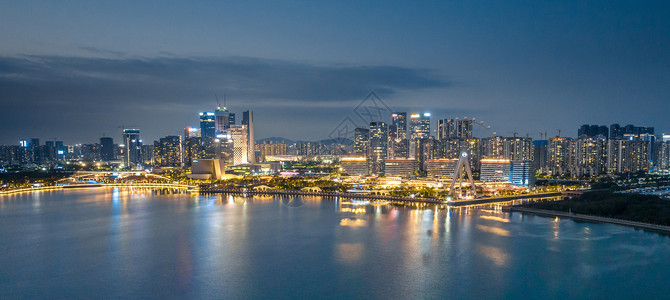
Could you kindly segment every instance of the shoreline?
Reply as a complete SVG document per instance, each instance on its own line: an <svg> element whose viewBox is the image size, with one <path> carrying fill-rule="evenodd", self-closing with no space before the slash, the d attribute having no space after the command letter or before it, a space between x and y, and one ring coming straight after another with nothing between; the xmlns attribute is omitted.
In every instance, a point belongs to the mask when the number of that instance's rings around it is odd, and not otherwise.
<svg viewBox="0 0 670 300"><path fill-rule="evenodd" d="M180 189L195 190L197 193L198 186L191 186L183 184L176 184L140 183L130 184L116 183L112 184L108 183L101 183L97 184L66 185L51 186L43 187L38 187L22 188L0 191L0 195L8 195L27 192L33 192L53 190L68 189L94 188L105 187L133 187L156 188L175 188Z"/></svg>
<svg viewBox="0 0 670 300"><path fill-rule="evenodd" d="M659 225L626 220L596 216L570 213L559 211L537 209L514 206L503 207L503 211L508 212L518 212L526 214L533 214L541 216L550 217L568 218L571 219L591 222L596 223L604 223L624 226L661 233L668 235L670 235L670 226Z"/></svg>

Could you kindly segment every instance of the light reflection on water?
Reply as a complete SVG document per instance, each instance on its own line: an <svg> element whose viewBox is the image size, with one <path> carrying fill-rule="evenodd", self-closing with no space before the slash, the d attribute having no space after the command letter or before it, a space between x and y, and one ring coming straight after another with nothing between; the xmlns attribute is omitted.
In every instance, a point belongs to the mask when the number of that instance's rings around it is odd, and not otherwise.
<svg viewBox="0 0 670 300"><path fill-rule="evenodd" d="M670 238L614 225L584 223L501 211L497 205L451 208L433 205L409 206L334 198L285 196L244 197L233 195L194 195L168 190L100 188L0 196L0 298L52 297L57 298L109 296L141 298L176 297L203 298L370 298L517 298L535 297L570 298L610 297L621 298L659 298L670 292L669 287L657 279L669 276Z"/></svg>

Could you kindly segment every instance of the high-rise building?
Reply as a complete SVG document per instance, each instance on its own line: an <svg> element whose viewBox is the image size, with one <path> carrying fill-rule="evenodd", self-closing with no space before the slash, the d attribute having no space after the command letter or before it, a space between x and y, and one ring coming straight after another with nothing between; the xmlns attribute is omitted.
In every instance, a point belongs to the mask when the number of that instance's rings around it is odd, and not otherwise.
<svg viewBox="0 0 670 300"><path fill-rule="evenodd" d="M370 123L369 138L369 145L368 156L369 170L370 174L379 175L384 175L385 158L386 160L388 152L388 125L384 122L378 121Z"/></svg>
<svg viewBox="0 0 670 300"><path fill-rule="evenodd" d="M369 136L370 132L369 129L363 128L355 128L354 135L353 155L361 155L365 156L369 145Z"/></svg>
<svg viewBox="0 0 670 300"><path fill-rule="evenodd" d="M609 131L607 127L607 126L592 125L584 124L578 130L578 135L577 133L578 138L588 138L586 137L605 139L605 140L609 138Z"/></svg>
<svg viewBox="0 0 670 300"><path fill-rule="evenodd" d="M649 170L650 156L650 143L646 141L632 140L609 140L607 144L607 167L608 173L613 174L632 172L645 171Z"/></svg>
<svg viewBox="0 0 670 300"><path fill-rule="evenodd" d="M231 126L235 125L235 113L230 113L228 109L224 106L223 108L219 105L214 113L215 117L215 133L218 134L225 131Z"/></svg>
<svg viewBox="0 0 670 300"><path fill-rule="evenodd" d="M140 138L140 129L123 129L123 139L125 147L124 163L127 167L134 168L137 164L141 162L142 145L142 141Z"/></svg>
<svg viewBox="0 0 670 300"><path fill-rule="evenodd" d="M214 112L200 112L200 132L203 144L204 146L211 144L216 136L216 116Z"/></svg>
<svg viewBox="0 0 670 300"><path fill-rule="evenodd" d="M572 164L571 162L574 157L574 152L573 154L571 150L575 147L571 147L571 139L563 137L558 137L549 139L548 146L548 163L547 172L552 175L557 175L568 174Z"/></svg>
<svg viewBox="0 0 670 300"><path fill-rule="evenodd" d="M233 147L233 165L245 164L249 162L248 158L248 154L247 129L247 125L236 125L230 127L227 131L229 134L232 141Z"/></svg>
<svg viewBox="0 0 670 300"><path fill-rule="evenodd" d="M247 126L247 144L248 142L247 148L249 152L247 156L250 163L256 163L255 144L254 133L253 110L248 110L243 112L243 116L242 125Z"/></svg>
<svg viewBox="0 0 670 300"><path fill-rule="evenodd" d="M430 136L430 113L418 114L411 114L410 125L410 139L424 138Z"/></svg>
<svg viewBox="0 0 670 300"><path fill-rule="evenodd" d="M533 140L533 166L534 170L538 170L541 173L545 173L546 171L548 159L548 140Z"/></svg>
<svg viewBox="0 0 670 300"><path fill-rule="evenodd" d="M587 175L592 176L603 174L607 172L607 142L603 137L595 138L586 137L570 141L574 144L574 158L572 161L572 165L570 169L572 175L583 176Z"/></svg>
<svg viewBox="0 0 670 300"><path fill-rule="evenodd" d="M521 160L532 160L532 139L519 137L495 137L485 138L481 139L482 149L482 157L489 158L498 159Z"/></svg>
<svg viewBox="0 0 670 300"><path fill-rule="evenodd" d="M438 120L438 124L437 135L438 140L455 139L455 138L464 139L472 137L473 127L473 120L465 118L463 119L456 118L454 119L442 119Z"/></svg>
<svg viewBox="0 0 670 300"><path fill-rule="evenodd" d="M260 157L262 161L266 161L267 157L270 156L283 155L287 155L287 144L283 143L273 143L272 142L268 143L256 144L260 152Z"/></svg>
<svg viewBox="0 0 670 300"><path fill-rule="evenodd" d="M433 159L425 161L427 176L432 177L438 177L447 179L452 179L455 172L455 168L459 159L446 159Z"/></svg>
<svg viewBox="0 0 670 300"><path fill-rule="evenodd" d="M409 134L409 149L408 158L416 158L418 154L417 151L418 146L416 140L426 138L430 136L430 113L419 114L415 113L410 115Z"/></svg>
<svg viewBox="0 0 670 300"><path fill-rule="evenodd" d="M622 127L618 124L612 124L610 127L610 138L613 139L641 140L645 140L649 141L649 138L654 135L654 127L641 127L635 126L630 124Z"/></svg>
<svg viewBox="0 0 670 300"><path fill-rule="evenodd" d="M409 141L407 138L407 116L406 112L397 112L392 114L392 123L389 129L389 158L407 158L409 154Z"/></svg>
<svg viewBox="0 0 670 300"><path fill-rule="evenodd" d="M153 148L154 156L154 165L158 167L182 167L182 145L181 136L167 136L154 142L154 150Z"/></svg>
<svg viewBox="0 0 670 300"><path fill-rule="evenodd" d="M115 159L114 145L113 140L111 137L101 137L100 140L100 144L101 160L104 161L111 161Z"/></svg>

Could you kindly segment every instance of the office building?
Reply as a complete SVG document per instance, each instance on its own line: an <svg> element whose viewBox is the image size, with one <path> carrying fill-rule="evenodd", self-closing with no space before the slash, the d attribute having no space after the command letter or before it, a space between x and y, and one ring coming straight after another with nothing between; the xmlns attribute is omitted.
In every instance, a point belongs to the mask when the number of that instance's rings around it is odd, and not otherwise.
<svg viewBox="0 0 670 300"><path fill-rule="evenodd" d="M134 169L141 161L142 145L142 141L140 138L140 129L123 129L123 141L125 146L124 161L125 166Z"/></svg>
<svg viewBox="0 0 670 300"><path fill-rule="evenodd" d="M154 162L154 166L159 167L172 167L174 168L182 166L182 145L181 136L167 136L154 142L154 150L153 148L154 156L153 158Z"/></svg>
<svg viewBox="0 0 670 300"><path fill-rule="evenodd" d="M455 168L459 159L432 159L425 162L427 176L431 177L435 177L452 179L455 172Z"/></svg>
<svg viewBox="0 0 670 300"><path fill-rule="evenodd" d="M248 152L247 156L250 163L256 163L255 144L254 133L253 110L248 110L243 112L243 116L242 125L245 125L247 129L247 148Z"/></svg>
<svg viewBox="0 0 670 300"><path fill-rule="evenodd" d="M388 125L384 122L379 121L370 123L369 138L369 148L368 153L369 173L372 175L384 175L385 158L387 158L388 144Z"/></svg>
<svg viewBox="0 0 670 300"><path fill-rule="evenodd" d="M487 158L485 159L481 159L480 180L488 182L495 181L510 181L511 161L508 159L493 159Z"/></svg>
<svg viewBox="0 0 670 300"><path fill-rule="evenodd" d="M211 144L216 136L216 117L215 112L200 112L200 133L202 141L204 146Z"/></svg>
<svg viewBox="0 0 670 300"><path fill-rule="evenodd" d="M407 138L407 114L404 112L397 112L392 114L392 123L389 129L389 158L407 158L409 155L409 141Z"/></svg>
<svg viewBox="0 0 670 300"><path fill-rule="evenodd" d="M466 139L472 137L473 127L473 120L466 118L462 119L457 118L453 119L442 119L438 120L437 137L438 140L456 139Z"/></svg>
<svg viewBox="0 0 670 300"><path fill-rule="evenodd" d="M417 160L413 159L393 158L395 159L386 159L385 164L384 171L386 176L405 177L405 178L410 177L416 175L419 168Z"/></svg>
<svg viewBox="0 0 670 300"><path fill-rule="evenodd" d="M523 160L519 161L511 161L510 164L509 180L513 186L531 186L535 185L536 180L535 171L533 167L533 162L528 160Z"/></svg>
<svg viewBox="0 0 670 300"><path fill-rule="evenodd" d="M356 155L366 155L369 144L369 129L363 128L355 128L354 133L354 137L353 154Z"/></svg>
<svg viewBox="0 0 670 300"><path fill-rule="evenodd" d="M230 127L227 131L232 141L233 151L233 165L245 164L249 162L248 157L249 152L248 148L247 131L247 125L236 125Z"/></svg>
<svg viewBox="0 0 670 300"><path fill-rule="evenodd" d="M368 174L368 165L367 160L365 156L342 156L341 161L342 173L348 175L353 175L364 176Z"/></svg>
<svg viewBox="0 0 670 300"><path fill-rule="evenodd" d="M113 140L111 137L103 137L101 138L100 139L100 144L101 160L107 162L115 160L115 152Z"/></svg>

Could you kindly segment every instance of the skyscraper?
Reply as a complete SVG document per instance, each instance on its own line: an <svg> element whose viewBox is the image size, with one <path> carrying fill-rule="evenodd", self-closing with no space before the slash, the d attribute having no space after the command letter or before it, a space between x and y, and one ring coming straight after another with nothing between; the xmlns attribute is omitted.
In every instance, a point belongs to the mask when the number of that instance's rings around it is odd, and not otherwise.
<svg viewBox="0 0 670 300"><path fill-rule="evenodd" d="M353 155L366 155L368 146L369 146L369 133L370 135L369 129L361 128L355 128L354 135Z"/></svg>
<svg viewBox="0 0 670 300"><path fill-rule="evenodd" d="M101 160L104 161L111 161L115 159L114 150L114 146L113 139L110 137L103 137L101 138L100 139L100 144Z"/></svg>
<svg viewBox="0 0 670 300"><path fill-rule="evenodd" d="M255 144L254 133L253 114L253 110L248 110L243 112L243 116L242 125L247 126L247 144L248 142L247 148L249 152L247 156L250 163L256 163L255 156Z"/></svg>
<svg viewBox="0 0 670 300"><path fill-rule="evenodd" d="M236 125L230 127L227 131L229 134L233 144L233 165L245 164L249 162L248 157L248 153L247 130L246 125Z"/></svg>
<svg viewBox="0 0 670 300"><path fill-rule="evenodd" d="M409 142L407 138L407 116L406 112L397 112L392 114L392 123L389 127L389 158L407 158L409 155Z"/></svg>
<svg viewBox="0 0 670 300"><path fill-rule="evenodd" d="M385 159L387 158L388 144L388 127L386 122L370 122L368 160L370 174L377 175L383 175L384 173Z"/></svg>
<svg viewBox="0 0 670 300"><path fill-rule="evenodd" d="M408 154L409 158L416 158L417 154L417 139L426 138L430 136L430 113L425 113L422 115L417 113L411 115L409 127L409 149Z"/></svg>
<svg viewBox="0 0 670 300"><path fill-rule="evenodd" d="M167 136L154 142L154 156L155 166L160 167L181 167L182 163L182 145L180 136Z"/></svg>
<svg viewBox="0 0 670 300"><path fill-rule="evenodd" d="M437 136L438 140L455 139L453 138L464 139L471 138L473 130L473 120L465 118L463 119L456 118L454 119L442 119L438 120Z"/></svg>
<svg viewBox="0 0 670 300"><path fill-rule="evenodd" d="M123 129L123 138L126 149L124 156L124 162L127 167L134 168L140 161L141 157L140 157L142 146L142 140L140 140L140 129Z"/></svg>
<svg viewBox="0 0 670 300"><path fill-rule="evenodd" d="M200 129L202 141L204 145L211 144L213 140L216 136L216 117L214 112L200 112Z"/></svg>
<svg viewBox="0 0 670 300"><path fill-rule="evenodd" d="M216 134L223 132L231 126L235 124L235 114L229 112L229 110L224 106L223 108L219 105L215 111L215 130Z"/></svg>

